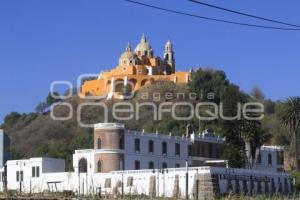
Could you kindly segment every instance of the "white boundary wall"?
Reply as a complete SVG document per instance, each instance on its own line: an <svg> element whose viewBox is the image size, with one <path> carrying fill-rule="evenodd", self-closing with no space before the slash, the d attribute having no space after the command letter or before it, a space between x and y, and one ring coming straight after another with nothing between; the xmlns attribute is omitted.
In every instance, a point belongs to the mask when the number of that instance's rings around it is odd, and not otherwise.
<svg viewBox="0 0 300 200"><path fill-rule="evenodd" d="M69 190L74 192L76 194L89 195L99 193L101 187L102 194L113 194L113 188L117 186L117 190L122 194L122 186L116 184L123 182L124 194L130 195L149 195L150 176L155 176L156 187L155 185L156 195L163 197L173 197L174 186L175 180L175 176L178 175L180 192L181 196L185 197L186 179L186 168L170 168L162 170L140 170L118 171L107 173L81 173L79 174L75 172L41 172L40 177L34 179L30 179L27 173L31 173L31 167L28 165L29 170L24 168L24 179L21 183L22 191L27 192L59 191ZM197 175L217 175L219 182L219 189L221 194L228 193L228 177L233 177L237 176L242 177L266 178L274 180L275 191L279 191L279 184L281 183L282 192L284 189L284 182L288 180L288 189L291 193L290 175L283 173L279 173L241 169L232 169L212 167L190 167L188 170L188 189L189 197L193 198L193 188ZM13 174L16 172L13 172L14 168L9 169L12 166L8 165L8 185L8 190L20 190L20 182L17 182ZM128 186L127 183L130 178L128 177L132 177L133 182L132 186ZM105 182L110 179L110 187L105 188ZM247 181L249 192L251 188L250 181ZM258 191L256 182L254 182L254 190ZM3 192L3 182L0 182L0 188ZM271 191L271 182L269 182L269 191ZM235 181L231 181L234 188L235 186ZM240 182L240 187L242 186L242 182ZM265 191L264 187L261 191Z"/></svg>

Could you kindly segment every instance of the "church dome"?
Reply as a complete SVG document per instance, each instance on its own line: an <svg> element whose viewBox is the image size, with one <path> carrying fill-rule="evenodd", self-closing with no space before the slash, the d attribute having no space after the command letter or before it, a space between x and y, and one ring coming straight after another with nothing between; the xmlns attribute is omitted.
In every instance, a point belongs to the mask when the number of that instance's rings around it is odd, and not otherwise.
<svg viewBox="0 0 300 200"><path fill-rule="evenodd" d="M126 51L122 53L120 57L120 59L135 59L136 58L136 54L134 52L128 51Z"/></svg>
<svg viewBox="0 0 300 200"><path fill-rule="evenodd" d="M122 53L119 59L119 64L122 65L128 65L132 64L132 65L136 64L136 59L137 57L135 53L131 51L131 48L129 44L128 44L126 48L125 52Z"/></svg>
<svg viewBox="0 0 300 200"><path fill-rule="evenodd" d="M140 43L136 46L135 51L135 53L139 56L145 55L150 56L152 56L152 53L153 51L149 43L144 35L142 35Z"/></svg>

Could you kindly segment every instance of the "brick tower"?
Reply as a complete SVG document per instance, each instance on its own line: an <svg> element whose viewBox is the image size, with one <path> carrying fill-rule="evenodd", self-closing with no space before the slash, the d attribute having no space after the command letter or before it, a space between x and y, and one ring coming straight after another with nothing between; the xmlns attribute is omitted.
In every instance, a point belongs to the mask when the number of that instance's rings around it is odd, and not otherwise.
<svg viewBox="0 0 300 200"><path fill-rule="evenodd" d="M94 124L94 149L98 151L96 151L94 160L95 162L95 172L101 172L106 173L112 171L118 170L122 170L124 165L124 125L116 123L103 123L99 124Z"/></svg>

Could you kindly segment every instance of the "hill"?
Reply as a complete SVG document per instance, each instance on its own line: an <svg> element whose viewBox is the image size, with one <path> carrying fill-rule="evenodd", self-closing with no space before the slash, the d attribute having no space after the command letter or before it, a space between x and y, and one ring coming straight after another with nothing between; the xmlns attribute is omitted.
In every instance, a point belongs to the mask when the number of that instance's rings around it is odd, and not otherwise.
<svg viewBox="0 0 300 200"><path fill-rule="evenodd" d="M283 109L281 102L274 102L270 100L266 100L263 94L258 88L254 88L252 96L239 90L238 86L232 84L227 78L225 72L209 69L199 69L193 76L192 81L187 85L178 85L172 82L158 80L141 88L132 99L126 100L89 100L81 99L77 96L73 96L69 99L60 102L70 103L74 111L73 116L68 120L63 121L53 120L49 111L45 108L57 102L47 96L46 101L38 104L36 113L20 114L16 112L12 112L6 116L4 122L1 126L9 136L12 142L11 148L13 159L15 159L38 156L49 156L67 159L67 170L72 170L71 166L72 155L75 149L92 148L92 128L86 128L82 127L78 124L76 111L81 103L104 103L108 108L109 120L111 121L124 123L128 129L141 130L152 132L158 131L163 134L167 134L180 135L185 134L187 126L191 127L190 130L197 132L206 129L213 129L223 136L227 138L228 151L223 152L224 156L231 160L233 166L239 166L244 164L245 153L237 153L235 152L245 151L245 137L239 137L236 135L251 136L250 142L254 149L263 143L288 145L291 139L285 132L286 130L280 126L278 113ZM250 100L261 102L265 105L265 119L255 125L255 130L250 131L242 129L243 125L241 120L230 123L224 120L200 121L193 117L192 119L182 121L172 118L170 113L164 113L159 121L152 118L154 115L153 108L145 106L139 108L139 112L140 116L138 120L135 119L120 121L113 119L112 114L113 105L119 102L124 102L131 103L136 108L137 103L152 102L158 106L164 102L189 102L194 105L198 102L206 101L218 103L223 102L227 107L228 114L232 114L235 107L235 102L246 102ZM103 109L95 106L85 106L80 117L84 123L91 124L103 121ZM68 111L65 106L57 106L54 112L56 116L64 116L68 115ZM186 108L179 107L175 109L178 116L188 116L190 111ZM206 93L215 93L215 99L208 99ZM190 93L196 94L195 98L188 98ZM205 114L205 109L201 108L200 112ZM124 113L120 113L120 116L128 116ZM234 136L232 132L238 132Z"/></svg>

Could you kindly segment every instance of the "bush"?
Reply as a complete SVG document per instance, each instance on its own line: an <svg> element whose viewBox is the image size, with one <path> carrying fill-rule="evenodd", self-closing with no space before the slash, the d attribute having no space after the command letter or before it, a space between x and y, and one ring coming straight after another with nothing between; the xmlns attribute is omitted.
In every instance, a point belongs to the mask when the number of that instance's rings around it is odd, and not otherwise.
<svg viewBox="0 0 300 200"><path fill-rule="evenodd" d="M294 172L293 171L292 176L295 180L295 189L296 191L300 191L300 171L296 171L298 172Z"/></svg>

